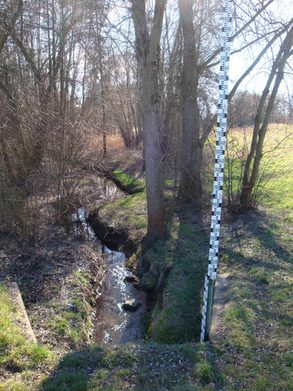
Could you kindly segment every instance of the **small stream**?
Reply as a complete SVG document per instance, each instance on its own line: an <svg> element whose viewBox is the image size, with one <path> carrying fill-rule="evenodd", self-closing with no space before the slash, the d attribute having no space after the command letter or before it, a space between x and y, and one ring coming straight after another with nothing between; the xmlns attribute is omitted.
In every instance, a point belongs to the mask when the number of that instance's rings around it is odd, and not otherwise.
<svg viewBox="0 0 293 391"><path fill-rule="evenodd" d="M142 338L142 334L141 319L146 310L145 305L146 300L145 293L134 288L132 284L124 281L127 276L134 276L125 266L125 256L123 252L113 251L102 245L101 249L108 266L104 283L104 288L103 293L97 305L97 311L96 328L93 338L95 342L107 344L121 344L137 340ZM138 303L141 303L140 307L134 312L125 311L121 306L129 300L134 300Z"/></svg>
<svg viewBox="0 0 293 391"><path fill-rule="evenodd" d="M103 256L106 264L106 270L101 297L97 300L92 341L102 345L109 344L121 344L138 340L142 338L142 317L146 310L146 293L136 289L130 282L126 282L124 278L135 277L127 268L125 264L126 258L124 253L120 251L113 251L102 243L96 236L94 232L87 222L87 213L84 207L80 207L72 216L72 220L75 228L75 232L78 233L82 230L90 241L94 241L96 250ZM134 312L126 311L121 307L128 301L133 301L140 304L139 308Z"/></svg>

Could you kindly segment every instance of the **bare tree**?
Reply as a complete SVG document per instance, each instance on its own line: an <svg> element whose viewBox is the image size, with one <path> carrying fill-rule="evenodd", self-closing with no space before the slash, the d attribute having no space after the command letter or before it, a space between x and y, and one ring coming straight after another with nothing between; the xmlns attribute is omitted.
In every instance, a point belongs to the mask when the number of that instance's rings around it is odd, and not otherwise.
<svg viewBox="0 0 293 391"><path fill-rule="evenodd" d="M252 139L248 156L245 163L240 200L241 210L245 211L253 206L253 191L258 177L261 161L263 154L263 146L268 127L271 114L273 110L279 88L284 76L284 69L287 61L293 53L292 49L293 41L293 27L291 21L291 26L280 47L277 55L274 61L268 78L259 103L254 124ZM269 96L271 86L273 90Z"/></svg>

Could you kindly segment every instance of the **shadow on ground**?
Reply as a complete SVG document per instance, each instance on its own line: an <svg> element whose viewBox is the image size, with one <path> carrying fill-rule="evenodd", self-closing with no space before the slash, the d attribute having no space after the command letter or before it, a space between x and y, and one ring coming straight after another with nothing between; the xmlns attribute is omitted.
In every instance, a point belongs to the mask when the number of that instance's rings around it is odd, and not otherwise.
<svg viewBox="0 0 293 391"><path fill-rule="evenodd" d="M75 352L67 355L62 359L54 374L47 379L38 390L41 391L119 391L123 390L136 391L159 391L170 390L183 391L202 390L207 384L212 383L219 385L222 383L221 377L214 368L214 354L209 345L204 346L199 344L165 345L126 345L118 347L114 347L111 351L94 346L79 352Z"/></svg>
<svg viewBox="0 0 293 391"><path fill-rule="evenodd" d="M156 302L147 331L152 340L161 343L181 343L193 341L199 341L201 318L202 293L204 282L204 276L208 262L208 231L203 221L201 214L191 208L185 207L168 209L167 224L167 235L165 239L152 243L143 243L142 258L144 275L143 280L147 277L153 279Z"/></svg>

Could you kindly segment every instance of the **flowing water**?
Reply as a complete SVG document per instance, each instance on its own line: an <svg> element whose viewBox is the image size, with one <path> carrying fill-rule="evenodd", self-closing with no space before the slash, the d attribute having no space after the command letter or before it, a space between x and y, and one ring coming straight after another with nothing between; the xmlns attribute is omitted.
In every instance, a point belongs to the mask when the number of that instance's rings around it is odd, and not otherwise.
<svg viewBox="0 0 293 391"><path fill-rule="evenodd" d="M131 272L125 267L125 256L123 252L113 251L102 245L103 256L107 263L107 270L104 282L104 288L103 293L97 305L97 309L96 328L94 332L94 340L99 343L110 344L119 344L137 340L142 337L141 319L146 310L145 305L146 300L145 293L134 288L132 284L124 281L126 276L133 276ZM142 305L134 312L130 312L123 310L122 305L129 300L134 300Z"/></svg>
<svg viewBox="0 0 293 391"><path fill-rule="evenodd" d="M106 271L105 278L103 282L102 295L97 301L93 335L93 341L100 344L118 344L125 343L137 340L142 337L142 330L141 323L142 317L146 310L146 297L145 293L134 288L132 284L124 281L127 276L135 277L126 267L125 262L126 258L123 252L111 250L98 240L94 232L87 222L87 213L85 208L79 208L72 216L72 220L74 224L76 233L78 233L82 230L87 236L89 241L94 241L96 250L103 256L106 264ZM129 300L141 303L140 307L134 312L125 311L122 307L124 303Z"/></svg>

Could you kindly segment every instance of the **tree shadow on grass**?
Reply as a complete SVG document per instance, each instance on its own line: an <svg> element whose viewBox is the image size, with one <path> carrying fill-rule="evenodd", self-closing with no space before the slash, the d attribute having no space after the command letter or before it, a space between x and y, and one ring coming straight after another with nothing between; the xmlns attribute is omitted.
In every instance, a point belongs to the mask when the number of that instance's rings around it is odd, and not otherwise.
<svg viewBox="0 0 293 391"><path fill-rule="evenodd" d="M178 317L180 320L182 331L185 330L186 340L192 340L199 341L201 322L201 309L203 297L204 277L207 270L209 245L209 232L200 212L191 208L181 208L178 213L180 225L179 224L178 236L175 248L174 259L176 265L173 276L173 284L178 290L175 294L175 303L181 297L181 306L179 306ZM181 293L178 297L176 297L176 293Z"/></svg>
<svg viewBox="0 0 293 391"><path fill-rule="evenodd" d="M61 360L57 369L49 378L45 380L38 391L120 391L124 390L135 391L183 391L204 390L206 385L211 382L218 385L222 384L222 379L214 367L215 352L209 345L197 344L167 345L149 344L142 344L138 345L128 345L112 347L111 349L92 346L81 351L68 354Z"/></svg>
<svg viewBox="0 0 293 391"><path fill-rule="evenodd" d="M279 217L262 212L254 212L249 213L243 217L244 226L247 231L260 241L261 245L265 248L272 250L273 254L279 259L286 262L292 263L293 260L292 255L284 245L284 243L279 232L280 230L277 219ZM286 232L289 236L287 230Z"/></svg>
<svg viewBox="0 0 293 391"><path fill-rule="evenodd" d="M191 341L199 341L201 317L202 294L205 274L208 262L208 231L204 225L202 217L198 211L187 207L181 207L171 211L168 216L168 234L165 240L156 242L150 246L146 245L146 257L149 270L154 270L159 276L156 290L156 302L152 317L152 323L149 335L157 342L164 343L181 343Z"/></svg>

